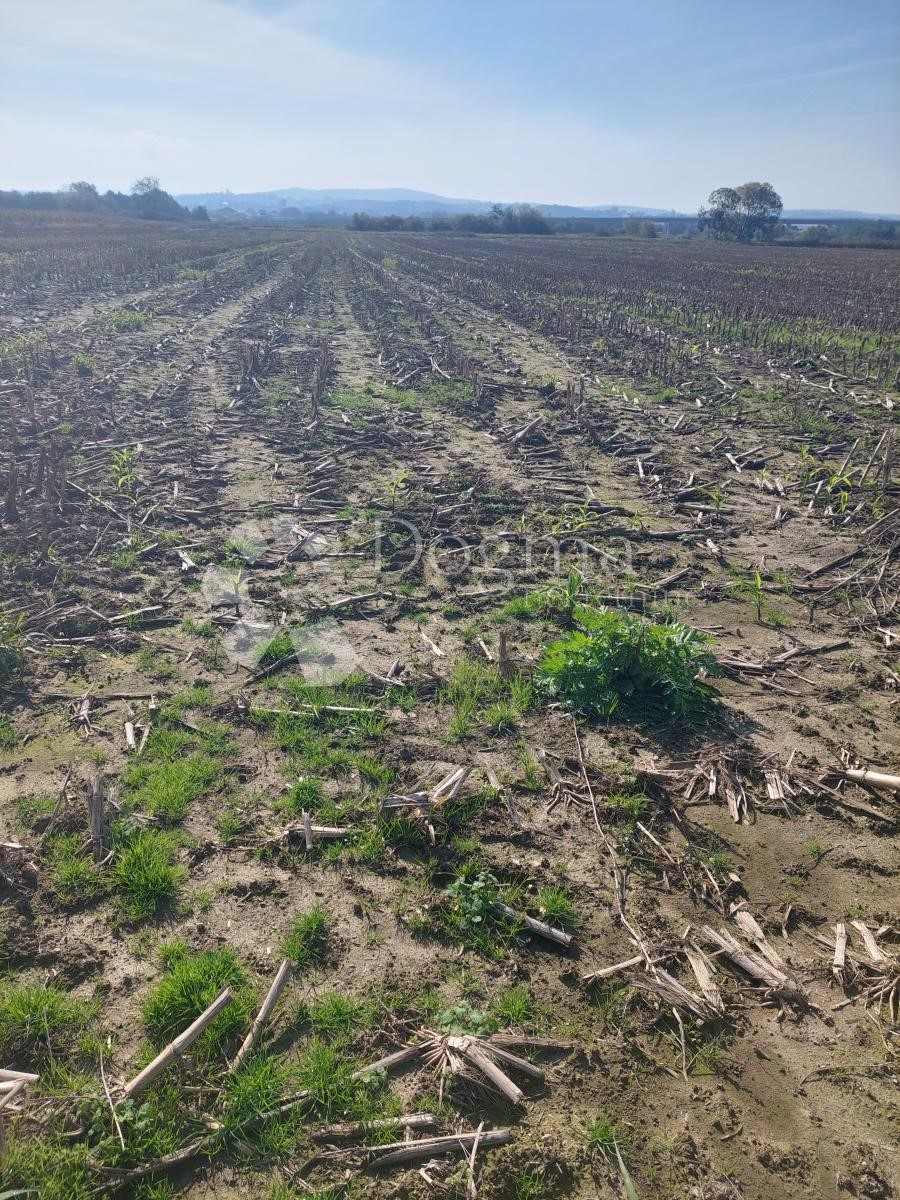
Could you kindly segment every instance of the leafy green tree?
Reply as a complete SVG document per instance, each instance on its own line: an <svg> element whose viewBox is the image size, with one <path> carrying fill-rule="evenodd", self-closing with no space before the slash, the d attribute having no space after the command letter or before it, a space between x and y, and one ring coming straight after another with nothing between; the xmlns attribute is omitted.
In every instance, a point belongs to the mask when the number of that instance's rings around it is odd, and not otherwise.
<svg viewBox="0 0 900 1200"><path fill-rule="evenodd" d="M768 240L773 236L778 225L783 206L782 200L771 184L752 181L736 187L723 187L715 189L709 196L708 207L700 209L698 224L701 229L706 229L716 238L749 242L756 240Z"/></svg>

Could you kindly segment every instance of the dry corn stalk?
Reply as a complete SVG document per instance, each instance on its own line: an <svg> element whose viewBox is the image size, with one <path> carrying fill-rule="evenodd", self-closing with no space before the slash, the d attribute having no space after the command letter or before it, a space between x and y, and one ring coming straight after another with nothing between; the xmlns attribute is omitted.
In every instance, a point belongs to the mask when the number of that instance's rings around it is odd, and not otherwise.
<svg viewBox="0 0 900 1200"><path fill-rule="evenodd" d="M454 768L428 791L421 790L409 793L392 794L380 803L381 812L400 809L410 809L409 815L412 819L424 825L431 845L435 845L435 831L430 818L433 809L456 796L474 769L470 766L460 766Z"/></svg>
<svg viewBox="0 0 900 1200"><path fill-rule="evenodd" d="M704 925L701 932L736 966L751 978L764 985L769 992L776 998L808 1006L809 998L804 988L760 954L745 949L724 929L718 932Z"/></svg>
<svg viewBox="0 0 900 1200"><path fill-rule="evenodd" d="M493 1090L517 1105L525 1102L525 1094L508 1074L510 1068L540 1084L544 1082L543 1070L512 1052L510 1046L541 1046L558 1044L518 1035L497 1035L493 1037L440 1033L424 1028L422 1041L402 1049L355 1073L357 1077L418 1060L440 1074L438 1093L442 1099L446 1080L453 1076L465 1079L489 1091Z"/></svg>

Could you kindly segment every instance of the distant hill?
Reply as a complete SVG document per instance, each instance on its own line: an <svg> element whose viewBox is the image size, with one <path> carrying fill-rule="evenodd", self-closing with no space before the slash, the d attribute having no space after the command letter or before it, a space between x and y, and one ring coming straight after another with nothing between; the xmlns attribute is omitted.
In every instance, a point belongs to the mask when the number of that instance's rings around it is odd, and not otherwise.
<svg viewBox="0 0 900 1200"><path fill-rule="evenodd" d="M401 188L371 189L317 189L288 188L270 191L247 193L220 192L178 196L180 203L206 206L213 217L220 212L233 218L238 214L249 216L275 216L289 208L300 212L348 215L361 210L371 215L388 215L428 217L489 211L492 201L446 197L430 193ZM677 215L675 210L622 205L586 207L538 203L534 205L546 216L559 218L640 216L645 217L668 217Z"/></svg>
<svg viewBox="0 0 900 1200"><path fill-rule="evenodd" d="M896 214L872 213L852 210L832 209L785 209L782 214L783 219L789 221L815 221L826 222L830 220L856 220L865 221L882 220L893 221L900 220L900 215Z"/></svg>
<svg viewBox="0 0 900 1200"><path fill-rule="evenodd" d="M833 209L785 209L782 214L783 219L790 220L817 220L821 221L834 220L863 220L867 221L876 220L900 220L900 215L896 214L874 213L853 210Z"/></svg>

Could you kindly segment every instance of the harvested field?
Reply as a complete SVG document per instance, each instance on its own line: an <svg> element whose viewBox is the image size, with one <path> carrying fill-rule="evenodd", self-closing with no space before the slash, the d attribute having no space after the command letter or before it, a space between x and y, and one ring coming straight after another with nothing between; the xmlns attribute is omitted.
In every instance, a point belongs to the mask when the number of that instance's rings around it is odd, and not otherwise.
<svg viewBox="0 0 900 1200"><path fill-rule="evenodd" d="M302 232L280 227L177 227L26 215L0 222L0 578L0 951L1 1184L47 1197L396 1197L885 1198L895 1195L900 944L897 927L898 699L900 296L896 252L599 239Z"/></svg>

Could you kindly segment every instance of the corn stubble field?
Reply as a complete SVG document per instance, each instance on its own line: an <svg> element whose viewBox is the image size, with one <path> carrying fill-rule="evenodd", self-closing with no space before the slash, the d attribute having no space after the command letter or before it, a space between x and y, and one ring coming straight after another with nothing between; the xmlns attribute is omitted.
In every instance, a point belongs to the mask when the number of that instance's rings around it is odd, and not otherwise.
<svg viewBox="0 0 900 1200"><path fill-rule="evenodd" d="M89 1197L390 1197L885 1198L896 1195L898 946L896 922L898 543L895 425L900 377L897 255L891 252L594 239L402 235L182 226L9 215L0 224L0 484L3 503L0 636L0 955L0 1188L53 1200Z"/></svg>

